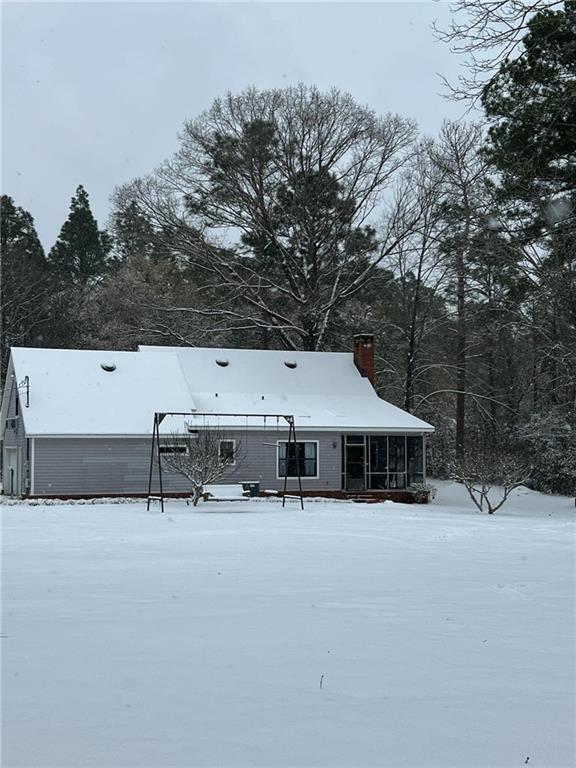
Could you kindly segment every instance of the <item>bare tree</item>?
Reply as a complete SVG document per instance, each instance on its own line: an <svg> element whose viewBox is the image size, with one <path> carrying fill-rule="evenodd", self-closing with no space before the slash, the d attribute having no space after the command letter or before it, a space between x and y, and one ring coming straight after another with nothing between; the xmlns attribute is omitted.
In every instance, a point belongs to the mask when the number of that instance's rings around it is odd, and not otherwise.
<svg viewBox="0 0 576 768"><path fill-rule="evenodd" d="M448 226L445 231L444 246L447 263L454 278L456 291L456 450L458 459L462 460L465 444L468 340L467 325L467 315L468 267L473 258L473 241L478 229L483 226L490 209L490 200L486 183L488 176L487 164L480 152L483 138L482 128L478 125L446 122L442 127L438 142L431 150L432 160L442 175L444 187L444 215Z"/></svg>
<svg viewBox="0 0 576 768"><path fill-rule="evenodd" d="M494 441L485 440L482 444L478 444L471 448L467 449L462 459L457 462L451 473L452 479L463 484L475 505L481 512L485 510L491 515L503 506L512 491L516 488L527 483L530 478L530 467ZM493 493L498 494L495 501Z"/></svg>
<svg viewBox="0 0 576 768"><path fill-rule="evenodd" d="M477 102L484 88L491 81L491 76L502 63L515 56L523 37L528 29L528 22L536 13L545 9L561 8L564 4L564 0L456 0L450 5L453 15L453 19L448 27L443 29L436 22L433 27L437 37L450 45L451 50L466 57L464 64L466 73L459 76L456 83L450 83L443 77L452 99Z"/></svg>
<svg viewBox="0 0 576 768"><path fill-rule="evenodd" d="M196 432L174 433L170 439L164 439L159 446L162 461L170 470L183 476L191 483L192 505L196 506L204 494L206 486L222 480L232 468L240 463L241 443L217 428L204 428Z"/></svg>
<svg viewBox="0 0 576 768"><path fill-rule="evenodd" d="M424 141L406 169L397 188L391 214L397 245L384 264L396 275L391 287L393 301L391 306L382 307L390 318L382 327L385 334L389 334L394 324L403 350L400 373L403 407L413 413L416 388L425 382L433 368L441 365L424 356L429 338L448 322L448 315L444 312L438 317L439 294L449 268L440 246L447 224L443 216L443 202L445 195L444 174L431 159L431 142Z"/></svg>
<svg viewBox="0 0 576 768"><path fill-rule="evenodd" d="M172 239L173 248L204 274L210 287L217 289L221 300L208 309L186 306L173 309L213 319L214 331L268 329L284 348L321 349L336 310L357 294L406 233L392 225L378 238L374 225L378 208L410 154L415 134L414 122L395 115L380 117L336 89L325 94L304 85L282 90L260 91L253 89L217 100L209 111L184 126L177 154L149 177L134 182L116 193L117 205L127 206L133 200L152 222ZM421 211L416 207L404 221L408 228L416 225Z"/></svg>

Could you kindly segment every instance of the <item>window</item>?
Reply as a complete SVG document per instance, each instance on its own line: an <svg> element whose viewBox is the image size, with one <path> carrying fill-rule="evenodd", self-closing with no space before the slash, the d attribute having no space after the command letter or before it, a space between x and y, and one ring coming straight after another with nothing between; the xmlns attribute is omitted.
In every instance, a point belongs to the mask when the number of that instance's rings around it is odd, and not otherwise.
<svg viewBox="0 0 576 768"><path fill-rule="evenodd" d="M318 442L314 441L300 442L296 443L284 441L278 441L278 477L297 477L299 473L302 478L318 478Z"/></svg>
<svg viewBox="0 0 576 768"><path fill-rule="evenodd" d="M187 451L187 447L184 445L159 445L159 454L185 454Z"/></svg>
<svg viewBox="0 0 576 768"><path fill-rule="evenodd" d="M225 439L227 440L219 440L219 458L221 462L230 465L235 465L236 461L235 462L236 449L235 440Z"/></svg>

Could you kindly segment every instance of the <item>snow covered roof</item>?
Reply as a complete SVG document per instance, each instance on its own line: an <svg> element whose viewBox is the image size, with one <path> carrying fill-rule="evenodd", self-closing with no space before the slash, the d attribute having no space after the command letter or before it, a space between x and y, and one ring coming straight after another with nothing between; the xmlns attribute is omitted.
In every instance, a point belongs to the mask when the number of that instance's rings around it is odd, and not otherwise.
<svg viewBox="0 0 576 768"><path fill-rule="evenodd" d="M144 435L150 433L154 412L162 409L189 410L195 406L181 373L177 358L169 357L159 365L156 357L135 352L115 352L57 349L12 348L12 356L15 378L19 382L28 375L30 384L30 406L21 408L27 435ZM103 370L102 365L116 368L111 371Z"/></svg>
<svg viewBox="0 0 576 768"><path fill-rule="evenodd" d="M368 380L359 374L351 353L295 352L209 348L189 348L141 346L137 352L120 352L19 348L12 349L12 361L17 382L28 376L30 383L30 407L21 409L28 435L119 435L142 436L151 434L154 412L176 411L220 414L224 413L279 414L293 415L298 430L321 430L411 433L432 432L433 427L378 397ZM202 424L217 422L221 427L261 429L265 420L240 417L197 417L186 417L187 422ZM168 433L182 429L182 418L175 417L162 422L162 431Z"/></svg>

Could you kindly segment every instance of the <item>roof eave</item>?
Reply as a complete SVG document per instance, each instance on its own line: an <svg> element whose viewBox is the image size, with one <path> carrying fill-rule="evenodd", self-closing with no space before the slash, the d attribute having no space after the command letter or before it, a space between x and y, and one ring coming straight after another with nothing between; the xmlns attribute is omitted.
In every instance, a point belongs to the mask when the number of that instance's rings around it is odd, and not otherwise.
<svg viewBox="0 0 576 768"><path fill-rule="evenodd" d="M376 434L421 435L434 433L435 428L429 425L421 427L414 427L408 428L394 427L338 426L318 426L308 425L304 426L296 424L298 434L312 432L347 434L352 433ZM27 438L47 439L150 439L153 433L92 433L88 434L82 433L51 433L27 432ZM236 428L232 425L228 428L237 432L260 432L264 431L277 432L276 428L255 426ZM171 434L161 432L162 437ZM226 425L219 425L222 427L226 428Z"/></svg>

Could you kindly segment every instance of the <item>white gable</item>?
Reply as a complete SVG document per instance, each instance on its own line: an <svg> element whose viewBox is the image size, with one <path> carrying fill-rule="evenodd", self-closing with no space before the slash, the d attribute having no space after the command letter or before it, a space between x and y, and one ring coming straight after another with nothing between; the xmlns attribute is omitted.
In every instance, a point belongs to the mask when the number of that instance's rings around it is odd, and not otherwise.
<svg viewBox="0 0 576 768"><path fill-rule="evenodd" d="M143 346L136 352L113 352L17 348L12 350L16 379L30 376L30 408L22 409L27 433L31 435L147 435L151 433L154 412L180 411L216 414L285 414L294 416L298 430L320 430L418 433L434 431L430 425L377 397L368 380L358 373L351 353L296 352L203 348L156 347ZM218 416L207 420L225 427L261 429L265 420ZM180 431L184 419L174 418L163 421L162 432ZM186 419L203 425L207 418L198 416ZM101 364L115 365L115 371L104 371Z"/></svg>

